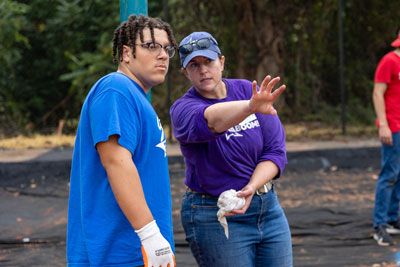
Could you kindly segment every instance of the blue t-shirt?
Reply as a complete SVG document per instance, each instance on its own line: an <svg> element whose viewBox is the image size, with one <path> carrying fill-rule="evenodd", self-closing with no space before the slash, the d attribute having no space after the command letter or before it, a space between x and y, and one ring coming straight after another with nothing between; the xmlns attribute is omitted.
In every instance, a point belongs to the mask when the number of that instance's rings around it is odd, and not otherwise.
<svg viewBox="0 0 400 267"><path fill-rule="evenodd" d="M179 142L186 165L186 173L185 184L193 190L211 195L218 196L224 191L230 189L241 190L249 181L258 163L262 161L272 161L277 165L280 171L276 178L282 173L287 162L284 130L278 116L258 114L252 114L239 124L220 134L215 134L211 132L204 117L204 110L211 105L222 102L244 100L250 99L252 95L252 83L246 80L232 79L223 79L227 90L227 96L223 99L210 99L202 97L192 86L187 93L172 105L170 112L175 137Z"/></svg>
<svg viewBox="0 0 400 267"><path fill-rule="evenodd" d="M101 163L100 157L95 147L97 143L108 140L111 135L119 135L119 144L131 152L133 161L139 173L146 201L155 220L162 234L174 250L172 223L172 214L171 195L166 150L166 140L160 121L151 105L147 99L144 91L139 85L122 73L114 72L100 79L91 89L83 105L74 148L71 173L68 218L67 245L67 254L68 266L108 266L129 267L143 265L140 240L129 222L118 205L110 186L107 174Z"/></svg>

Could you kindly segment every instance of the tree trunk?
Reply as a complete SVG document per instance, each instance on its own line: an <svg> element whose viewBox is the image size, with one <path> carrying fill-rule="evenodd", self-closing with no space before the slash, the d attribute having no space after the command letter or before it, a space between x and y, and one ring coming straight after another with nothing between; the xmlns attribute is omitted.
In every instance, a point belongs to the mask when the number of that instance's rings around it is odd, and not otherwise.
<svg viewBox="0 0 400 267"><path fill-rule="evenodd" d="M244 78L251 80L255 79L259 85L268 74L274 77L279 76L281 80L280 84L282 84L284 76L283 59L283 28L274 23L283 11L278 8L274 9L278 13L270 12L262 12L266 10L266 3L254 2L246 0L240 0L238 9L239 15L239 32L240 40L242 40L238 55L238 60L237 77ZM248 46L254 47L256 52L255 58L251 58L251 62L247 62L246 53L249 49L245 49ZM283 107L285 102L285 94L283 93L275 103L275 107L279 109Z"/></svg>

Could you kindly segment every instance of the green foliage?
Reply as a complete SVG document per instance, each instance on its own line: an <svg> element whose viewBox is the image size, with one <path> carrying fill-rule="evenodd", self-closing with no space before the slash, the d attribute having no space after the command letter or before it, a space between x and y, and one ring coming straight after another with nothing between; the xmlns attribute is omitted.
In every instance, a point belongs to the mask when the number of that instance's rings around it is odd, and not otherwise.
<svg viewBox="0 0 400 267"><path fill-rule="evenodd" d="M29 49L30 45L27 37L23 33L24 28L27 23L27 21L24 15L28 12L29 8L27 5L22 4L9 0L3 0L0 3L0 67L0 125L7 125L6 129L7 132L16 130L17 124L15 120L20 121L23 116L19 112L19 106L17 103L13 102L10 96L16 89L16 67L18 62L22 57L23 49Z"/></svg>
<svg viewBox="0 0 400 267"><path fill-rule="evenodd" d="M21 48L29 48L29 40L21 33L24 26L27 22L24 15L29 9L29 7L23 4L16 3L10 0L4 0L0 2L0 29L1 27L0 36L0 63L3 68L12 68L15 61L19 60L21 57Z"/></svg>
<svg viewBox="0 0 400 267"><path fill-rule="evenodd" d="M285 122L316 121L340 125L342 96L339 81L338 0L314 0L310 1L292 0L262 0L258 1L200 0L168 0L168 18L178 42L185 36L194 31L207 31L213 34L219 42L226 61L224 76L230 78L244 78L259 81L267 74L280 75L287 88L278 107L281 120ZM0 136L34 124L34 130L48 131L53 130L61 119L67 121L66 128L74 133L81 107L88 90L99 78L117 68L112 62L112 44L113 32L119 23L119 1L109 0L55 0L51 1L35 0L1 0L0 8ZM345 53L346 121L352 124L373 124L374 118L371 97L375 68L381 57L392 49L389 43L395 39L399 25L400 1L362 0L345 0L343 4L344 48ZM164 125L169 123L169 105L186 92L190 84L180 70L179 55L171 60L168 81L152 89L152 103ZM163 0L148 0L149 16L165 18Z"/></svg>
<svg viewBox="0 0 400 267"><path fill-rule="evenodd" d="M109 33L102 33L96 49L94 52L80 52L77 57L69 51L65 51L65 57L70 60L70 64L68 66L70 72L60 75L60 81L70 81L71 85L67 95L73 95L80 104L82 104L89 90L98 79L108 73L116 70L116 66L111 62L112 54L112 45L109 38L110 38Z"/></svg>
<svg viewBox="0 0 400 267"><path fill-rule="evenodd" d="M111 49L111 43L114 29L119 23L119 1L109 1L95 0L91 1L77 0L61 0L51 1L31 0L19 5L26 7L20 19L24 21L22 29L14 32L24 36L29 47L14 46L20 55L19 57L13 57L15 82L12 90L6 88L8 108L20 128L28 124L36 126L36 130L41 129L50 129L56 127L60 119L78 118L84 97L93 82L111 70L115 70L116 66L112 66ZM9 14L16 1L7 1L14 4L6 6L4 13ZM0 81L7 81L4 75ZM3 40L0 45L4 45Z"/></svg>
<svg viewBox="0 0 400 267"><path fill-rule="evenodd" d="M283 96L284 102L278 111L282 120L289 122L308 121L341 122L341 104L344 97L346 102L347 121L351 123L371 124L374 118L371 98L374 72L379 59L391 49L390 42L396 38L396 31L399 26L400 1L392 1L388 3L376 0L352 0L344 1L343 12L345 63L345 83L346 95L341 95L339 76L338 0L295 1L291 0L275 1L270 0L250 1L207 1L195 0L189 5L183 0L170 1L170 6L174 15L171 22L179 40L189 32L201 30L209 31L220 41L229 69L226 77L254 79L257 72L268 74L272 73L267 64L262 64L263 46L256 43L261 43L269 36L264 33L272 32L276 41L281 43L275 52L273 46L268 46L266 50L271 50L281 62L276 61L282 68L280 75L287 88ZM173 88L178 92L184 92L188 87L180 82ZM266 18L270 18L270 24L266 24ZM240 62L245 62L244 67L240 67Z"/></svg>

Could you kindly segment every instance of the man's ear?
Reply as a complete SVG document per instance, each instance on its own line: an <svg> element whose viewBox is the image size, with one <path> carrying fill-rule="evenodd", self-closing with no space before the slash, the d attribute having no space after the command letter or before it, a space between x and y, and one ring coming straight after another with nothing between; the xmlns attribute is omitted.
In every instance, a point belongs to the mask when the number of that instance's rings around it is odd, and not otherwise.
<svg viewBox="0 0 400 267"><path fill-rule="evenodd" d="M131 58L132 51L131 47L124 45L122 47L122 61L126 63L129 63Z"/></svg>

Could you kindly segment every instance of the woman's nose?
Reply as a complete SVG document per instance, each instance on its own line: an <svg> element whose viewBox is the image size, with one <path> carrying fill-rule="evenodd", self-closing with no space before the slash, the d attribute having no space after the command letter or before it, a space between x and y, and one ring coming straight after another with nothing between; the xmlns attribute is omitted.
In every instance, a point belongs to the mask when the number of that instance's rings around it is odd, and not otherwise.
<svg viewBox="0 0 400 267"><path fill-rule="evenodd" d="M205 64L200 64L199 67L201 73L203 73L207 71L207 68Z"/></svg>

